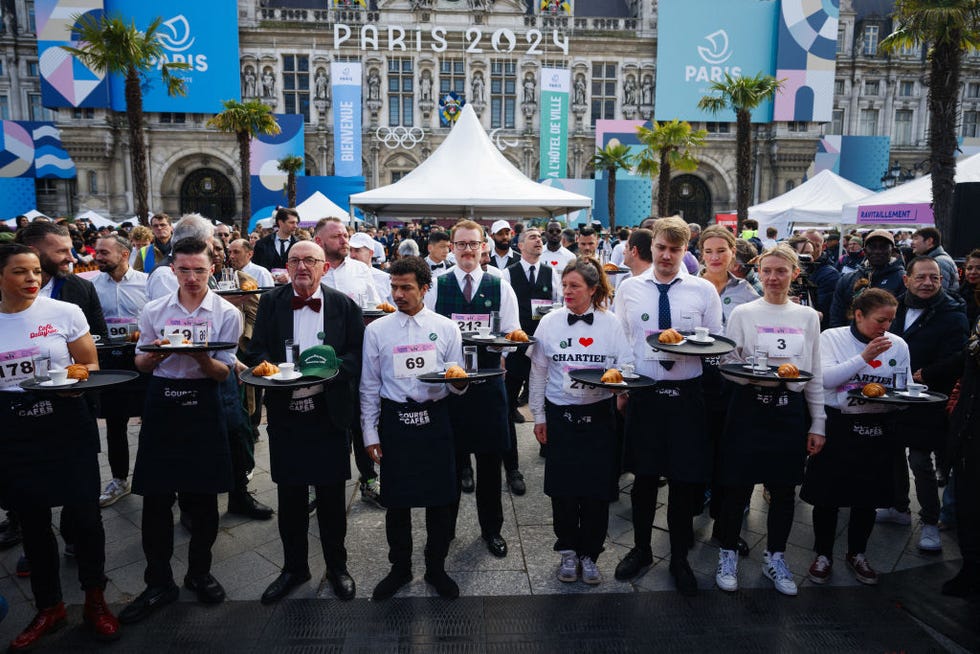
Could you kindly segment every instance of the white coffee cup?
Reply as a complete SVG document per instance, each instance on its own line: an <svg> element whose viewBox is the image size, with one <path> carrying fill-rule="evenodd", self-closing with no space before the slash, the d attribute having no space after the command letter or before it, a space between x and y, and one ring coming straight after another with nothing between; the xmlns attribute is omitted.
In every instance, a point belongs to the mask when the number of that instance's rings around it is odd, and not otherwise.
<svg viewBox="0 0 980 654"><path fill-rule="evenodd" d="M295 363L281 363L278 367L280 371L280 376L285 379L292 377L296 375L295 367Z"/></svg>
<svg viewBox="0 0 980 654"><path fill-rule="evenodd" d="M923 384L912 382L907 383L907 392L910 397L918 397L924 392L928 390L928 386ZM53 376L53 371L52 372L52 378Z"/></svg>
<svg viewBox="0 0 980 654"><path fill-rule="evenodd" d="M484 338L488 338L490 335L490 331L491 331L489 326L480 326L477 331L479 337Z"/></svg>
<svg viewBox="0 0 980 654"><path fill-rule="evenodd" d="M708 327L696 327L694 330L694 340L701 341L707 341L710 337L710 332Z"/></svg>
<svg viewBox="0 0 980 654"><path fill-rule="evenodd" d="M67 369L61 369L51 368L48 372L52 385L64 385L67 381L68 372Z"/></svg>
<svg viewBox="0 0 980 654"><path fill-rule="evenodd" d="M624 364L621 371L624 378L633 378L636 376L635 372L635 368L633 364Z"/></svg>
<svg viewBox="0 0 980 654"><path fill-rule="evenodd" d="M167 335L167 339L171 345L178 345L182 344L184 339L183 333L180 329L176 329Z"/></svg>

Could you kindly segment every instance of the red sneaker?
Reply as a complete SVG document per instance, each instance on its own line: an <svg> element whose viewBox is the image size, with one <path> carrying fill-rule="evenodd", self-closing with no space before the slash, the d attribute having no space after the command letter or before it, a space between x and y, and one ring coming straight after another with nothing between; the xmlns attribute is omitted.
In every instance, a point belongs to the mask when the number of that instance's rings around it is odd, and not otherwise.
<svg viewBox="0 0 980 654"><path fill-rule="evenodd" d="M825 584L829 579L832 572L832 561L825 556L819 554L811 565L808 572L808 576L810 580L817 584Z"/></svg>
<svg viewBox="0 0 980 654"><path fill-rule="evenodd" d="M86 598L83 613L84 622L91 627L97 640L104 641L111 641L119 639L119 622L109 609L105 601L103 591L99 589L86 590Z"/></svg>
<svg viewBox="0 0 980 654"><path fill-rule="evenodd" d="M878 576L868 562L863 553L856 554L847 554L845 558L848 567L859 582L869 585L874 585L878 583Z"/></svg>
<svg viewBox="0 0 980 654"><path fill-rule="evenodd" d="M56 631L65 624L67 616L64 603L60 602L52 607L38 611L31 623L11 642L9 650L13 652L19 652L26 651L35 646L43 636Z"/></svg>

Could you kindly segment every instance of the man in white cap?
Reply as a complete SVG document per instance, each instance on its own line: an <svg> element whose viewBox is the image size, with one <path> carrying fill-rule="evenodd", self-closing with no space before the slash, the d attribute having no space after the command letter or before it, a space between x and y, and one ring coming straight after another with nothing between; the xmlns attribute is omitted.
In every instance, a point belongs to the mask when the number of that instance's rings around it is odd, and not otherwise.
<svg viewBox="0 0 980 654"><path fill-rule="evenodd" d="M375 245L381 245L368 234L363 232L357 232L350 239L350 257L370 266ZM375 288L381 298L386 302L390 302L390 277L388 273L373 267L370 268Z"/></svg>
<svg viewBox="0 0 980 654"><path fill-rule="evenodd" d="M520 260L520 256L511 249L511 243L513 236L513 231L509 223L505 220L497 220L492 224L490 232L492 238L494 242L494 251L490 253L490 258L489 265L493 266L500 270L505 270L507 267Z"/></svg>

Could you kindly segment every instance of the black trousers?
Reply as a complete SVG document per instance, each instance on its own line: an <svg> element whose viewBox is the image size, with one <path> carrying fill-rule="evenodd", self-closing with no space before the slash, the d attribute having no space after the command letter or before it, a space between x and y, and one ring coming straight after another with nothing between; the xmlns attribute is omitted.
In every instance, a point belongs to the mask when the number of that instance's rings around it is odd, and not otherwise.
<svg viewBox="0 0 980 654"><path fill-rule="evenodd" d="M563 497L553 497L552 502L554 531L557 539L554 547L554 551L573 550L580 556L586 556L596 561L604 549L603 545L608 529L609 501L587 498Z"/></svg>
<svg viewBox="0 0 980 654"><path fill-rule="evenodd" d="M49 507L18 508L17 514L22 527L24 552L31 566L30 583L38 610L50 608L62 601L62 591L59 574L60 564L60 552L52 527L52 511ZM65 505L61 511L70 513L74 534L79 581L83 590L104 589L106 584L105 569L105 535L98 501Z"/></svg>
<svg viewBox="0 0 980 654"><path fill-rule="evenodd" d="M174 583L171 561L173 553L174 518L172 508L179 495L181 509L190 515L192 527L188 558L188 576L197 577L209 574L212 560L211 548L217 537L219 517L216 494L188 493L175 493L146 494L143 498L142 533L142 544L147 563L144 579L147 586L167 586Z"/></svg>
<svg viewBox="0 0 980 654"><path fill-rule="evenodd" d="M113 415L105 418L106 424L107 455L112 477L124 480L128 479L130 466L130 458L128 440L128 427L129 417L124 415Z"/></svg>
<svg viewBox="0 0 980 654"><path fill-rule="evenodd" d="M767 519L767 551L772 552L784 552L793 521L795 505L795 487L787 486L767 485L771 498ZM744 510L751 497L755 485L723 487L723 498L718 520L717 531L723 549L733 550L737 549L737 543L741 528Z"/></svg>
<svg viewBox="0 0 980 654"><path fill-rule="evenodd" d="M483 537L488 538L500 534L503 522L501 467L501 455L496 453L479 453L474 455L476 460L476 484L475 491L478 519ZM470 454L457 455L457 500L451 507L451 533L454 538L461 494L460 475L461 471L470 461Z"/></svg>
<svg viewBox="0 0 980 654"><path fill-rule="evenodd" d="M703 504L704 484L668 480L668 493L667 518L672 557L678 557L686 559L689 548L693 543L693 518L697 507ZM636 475L634 481L631 494L632 519L634 528L634 542L636 548L650 550L653 525L656 511L659 477L655 475Z"/></svg>
<svg viewBox="0 0 980 654"><path fill-rule="evenodd" d="M444 571L444 563L448 552L451 532L450 525L452 518L452 505L425 507L425 514L427 538L425 549L425 562L427 571L434 572ZM389 547L388 557L393 569L405 572L411 572L412 542L412 521L410 508L388 508L386 514L386 535Z"/></svg>
<svg viewBox="0 0 980 654"><path fill-rule="evenodd" d="M516 351L509 354L505 361L506 370L505 385L508 403L508 416L512 412L517 410L518 406L520 393L523 385L529 382L529 374L531 366L530 360L524 351ZM519 463L516 428L514 422L508 419L510 442L510 448L502 455L502 460L505 471L509 472L519 470Z"/></svg>
<svg viewBox="0 0 980 654"><path fill-rule="evenodd" d="M814 531L814 550L817 555L822 555L832 560L838 519L839 507L814 506L812 512L812 519ZM874 526L876 513L875 508L851 507L848 523L848 554L866 553L867 543Z"/></svg>
<svg viewBox="0 0 980 654"><path fill-rule="evenodd" d="M959 544L965 567L969 566L976 570L980 570L980 446L975 443L971 446L972 451L954 463L954 478L956 498L956 513Z"/></svg>
<svg viewBox="0 0 980 654"><path fill-rule="evenodd" d="M291 485L279 484L277 488L278 502L278 526L284 552L283 572L303 575L309 573L307 532L309 528L308 489L307 485ZM318 528L325 562L328 570L336 572L346 570L347 554L345 543L347 525L345 482L316 487Z"/></svg>

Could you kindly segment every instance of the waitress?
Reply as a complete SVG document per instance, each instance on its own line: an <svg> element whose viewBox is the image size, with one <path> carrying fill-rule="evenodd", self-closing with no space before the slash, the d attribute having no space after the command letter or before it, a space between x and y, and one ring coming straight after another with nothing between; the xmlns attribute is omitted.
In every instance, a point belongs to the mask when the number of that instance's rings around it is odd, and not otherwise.
<svg viewBox="0 0 980 654"><path fill-rule="evenodd" d="M556 577L562 582L573 582L579 579L593 585L602 582L596 561L602 551L608 525L609 503L618 497L619 453L615 431L613 395L609 390L582 385L569 377L569 370L580 368L605 369L605 356L615 356L617 367L634 362L633 354L619 320L607 309L611 287L598 261L590 257L571 261L561 274L565 307L543 317L536 331L538 342L532 350L529 388L529 403L535 420L534 435L541 444L549 444L545 464L544 491L552 500L554 530L557 538L554 548L562 556Z"/></svg>
<svg viewBox="0 0 980 654"><path fill-rule="evenodd" d="M113 640L119 637L119 623L108 609L103 596L105 585L105 538L99 507L99 435L95 415L83 397L46 393L42 395L20 390L19 383L34 378L34 358L48 353L51 367L64 368L74 362L98 370L96 349L83 313L76 305L38 296L41 284L41 262L33 249L21 244L0 245L0 333L4 334L0 391L0 504L19 513L22 522L24 551L31 565L31 586L38 611L31 623L10 643L10 651L24 651L37 645L43 636L59 628L66 619L59 574L59 551L51 526L51 507L60 506L73 510L79 581L85 593L84 619L99 640Z"/></svg>
<svg viewBox="0 0 980 654"><path fill-rule="evenodd" d="M849 391L862 389L866 384L875 383L891 389L896 372L911 380L909 348L901 338L887 331L895 317L898 301L883 289L869 289L856 296L852 303L854 317L851 325L824 331L820 337L828 438L823 451L809 459L800 497L812 505L816 557L809 570L809 577L814 583L823 584L831 577L838 507L850 507L846 564L858 582L871 585L879 579L866 557L867 543L874 525L876 507L893 505L893 463L898 447L894 429L898 405L869 402L848 396Z"/></svg>
<svg viewBox="0 0 980 654"><path fill-rule="evenodd" d="M717 481L724 495L720 512L718 531L722 542L715 582L724 591L734 591L738 589L736 548L744 509L750 498L755 484L764 482L771 495L767 524L768 541L762 570L781 594L797 595L797 588L784 557L786 545L793 521L796 485L801 484L806 454L815 455L823 448L825 419L822 376L820 367L819 316L815 310L789 300L790 285L800 274L797 252L785 244L780 244L758 257L759 276L764 288L764 297L733 309L726 326L726 335L737 343L735 350L723 357L723 363L746 363L755 352L765 353L773 365L792 364L813 374L809 382L770 382L731 378L737 385L733 392L720 449Z"/></svg>

